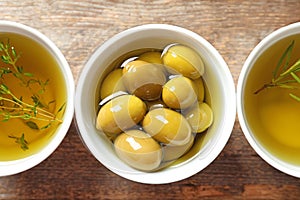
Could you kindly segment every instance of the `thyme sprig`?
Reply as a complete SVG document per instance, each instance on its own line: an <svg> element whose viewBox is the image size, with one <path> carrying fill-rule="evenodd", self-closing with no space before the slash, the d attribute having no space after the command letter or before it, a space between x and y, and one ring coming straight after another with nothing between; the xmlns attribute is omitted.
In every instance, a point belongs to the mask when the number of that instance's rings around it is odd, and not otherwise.
<svg viewBox="0 0 300 200"><path fill-rule="evenodd" d="M19 137L13 135L9 135L8 137L14 139L16 143L20 145L21 149L25 150L29 149L28 144L28 142L26 141L24 133L21 133L23 134Z"/></svg>
<svg viewBox="0 0 300 200"><path fill-rule="evenodd" d="M257 94L267 88L280 87L280 88L293 89L298 89L300 84L300 78L298 74L297 74L300 70L300 58L292 65L290 67L290 62L292 51L294 47L295 41L293 40L289 46L286 49L280 58L272 74L272 79L270 83L265 84L260 88L253 93ZM292 93L289 93L290 97L300 102L300 97Z"/></svg>
<svg viewBox="0 0 300 200"><path fill-rule="evenodd" d="M54 123L61 123L62 121L57 115L65 109L65 103L54 113L47 110L50 104L55 103L55 99L47 103L43 102L42 97L50 80L43 81L35 78L33 74L25 71L23 67L18 65L18 62L22 54L18 54L14 46L11 45L9 41L6 43L0 42L0 56L3 66L0 66L0 121L4 122L8 121L12 119L18 119L23 120L26 125L30 128L36 130L43 130L48 128ZM18 97L8 86L5 81L5 77L12 78L7 75L12 75L18 80L21 85L28 89L31 94L31 98L32 102L25 102L22 97ZM23 132L20 137L10 135L7 137L14 139L16 143L20 144L21 148L24 150L28 149L28 143L25 138L25 134ZM36 121L42 122L42 127L39 127ZM33 87L34 83L36 85Z"/></svg>

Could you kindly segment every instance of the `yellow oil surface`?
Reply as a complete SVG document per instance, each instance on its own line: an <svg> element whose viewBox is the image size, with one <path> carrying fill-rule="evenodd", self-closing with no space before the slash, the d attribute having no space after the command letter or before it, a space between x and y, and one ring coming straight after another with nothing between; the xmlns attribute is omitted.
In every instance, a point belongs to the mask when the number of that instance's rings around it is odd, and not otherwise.
<svg viewBox="0 0 300 200"><path fill-rule="evenodd" d="M45 103L55 100L55 103L49 104L49 108L47 110L51 112L56 112L66 99L66 90L58 64L46 50L46 49L37 43L25 37L14 34L0 34L0 41L6 44L8 40L11 45L21 57L17 63L18 66L22 66L25 72L33 74L34 78L45 81L49 78L49 83L46 87L45 93L41 95ZM23 158L27 156L35 153L47 144L58 124L54 123L50 128L43 130L35 130L30 128L25 124L26 120L15 119L11 119L7 121L0 121L0 161L14 160ZM7 75L4 75L0 82L1 83L5 83L17 97L28 103L33 104L32 98L32 93L26 86L22 85L18 79L11 74ZM19 137L24 133L26 141L30 144L28 144L29 149L24 151L19 147L21 146L14 141L16 140L8 137L11 136ZM35 121L40 127L45 126L46 122L42 123L38 121ZM33 85L34 90L35 90L35 86Z"/></svg>
<svg viewBox="0 0 300 200"><path fill-rule="evenodd" d="M289 96L289 92L300 96L300 89L267 88L256 94L253 93L259 89L262 85L271 81L272 77L272 73L280 57L292 40L295 40L295 45L291 59L290 65L300 58L299 49L300 51L300 35L295 35L278 42L265 52L255 63L253 69L249 74L248 83L246 84L244 98L244 106L246 118L249 123L249 127L253 131L254 135L270 153L279 158L293 164L300 165L300 102L297 101Z"/></svg>

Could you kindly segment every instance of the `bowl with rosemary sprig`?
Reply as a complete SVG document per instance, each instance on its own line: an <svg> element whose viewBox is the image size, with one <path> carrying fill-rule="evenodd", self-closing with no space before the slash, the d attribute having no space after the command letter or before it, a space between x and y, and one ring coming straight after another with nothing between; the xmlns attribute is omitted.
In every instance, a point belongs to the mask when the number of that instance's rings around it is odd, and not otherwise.
<svg viewBox="0 0 300 200"><path fill-rule="evenodd" d="M300 23L298 22L279 28L264 38L253 50L248 57L243 67L238 81L237 90L237 106L239 121L245 136L250 144L260 157L275 168L291 176L300 177L300 116L298 110L300 110Z"/></svg>
<svg viewBox="0 0 300 200"><path fill-rule="evenodd" d="M72 121L74 110L73 112L74 80L69 65L61 52L53 42L40 32L33 28L19 23L8 21L0 21L0 128L0 176L6 176L19 173L29 169L35 166L44 160L59 146L66 134Z"/></svg>

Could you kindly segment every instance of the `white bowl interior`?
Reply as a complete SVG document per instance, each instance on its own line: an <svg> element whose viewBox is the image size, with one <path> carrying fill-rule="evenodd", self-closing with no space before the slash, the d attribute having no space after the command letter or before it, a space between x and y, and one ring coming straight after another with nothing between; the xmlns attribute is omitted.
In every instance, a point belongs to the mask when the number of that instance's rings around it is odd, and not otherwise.
<svg viewBox="0 0 300 200"><path fill-rule="evenodd" d="M75 109L77 125L83 141L87 147L91 152L102 164L115 173L125 178L138 182L154 184L168 183L181 180L195 174L200 171L212 162L219 154L229 139L235 119L236 110L234 81L225 62L220 55L212 45L200 36L190 31L176 26L157 24L150 24L132 28L116 35L106 42L95 51L86 64L81 74L77 85ZM206 71L203 77L208 88L211 98L211 103L214 114L214 122L207 132L203 143L205 144L198 154L181 165L169 167L160 171L147 173L136 170L123 163L116 155L110 141L95 128L95 121L97 113L97 104L96 100L99 84L103 78L106 71L106 67L113 61L120 56L133 50L144 48L154 48L161 49L170 43L179 43L189 46L199 52L206 66Z"/></svg>
<svg viewBox="0 0 300 200"><path fill-rule="evenodd" d="M283 27L275 31L263 39L253 50L248 57L243 67L238 81L237 90L237 111L240 124L245 136L252 147L258 154L264 160L269 164L275 168L285 173L296 177L300 177L300 166L295 165L284 161L275 156L274 154L270 153L253 133L248 123L247 118L245 114L244 99L244 92L250 71L251 71L254 64L261 54L274 44L287 37L300 34L300 23L296 23Z"/></svg>
<svg viewBox="0 0 300 200"><path fill-rule="evenodd" d="M50 52L57 62L63 75L65 82L67 95L65 112L63 118L63 122L60 124L50 142L42 149L37 153L31 156L26 158L13 161L0 161L0 177L14 174L22 172L31 168L35 166L44 160L57 148L64 138L69 128L73 118L74 112L74 101L75 85L71 70L66 60L63 55L53 42L51 41L44 35L35 29L19 23L8 21L0 21L0 29L1 33L14 33L26 36L34 40L40 44Z"/></svg>

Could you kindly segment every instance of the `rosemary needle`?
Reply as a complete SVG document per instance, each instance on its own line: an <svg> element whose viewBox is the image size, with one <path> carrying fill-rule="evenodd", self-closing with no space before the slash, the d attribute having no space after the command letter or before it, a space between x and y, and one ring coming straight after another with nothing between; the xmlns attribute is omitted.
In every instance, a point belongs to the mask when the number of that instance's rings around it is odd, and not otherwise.
<svg viewBox="0 0 300 200"><path fill-rule="evenodd" d="M300 70L300 58L292 65L290 65L290 62L292 51L294 47L295 41L293 40L289 46L286 49L280 58L272 74L273 74L272 79L270 82L265 84L260 88L253 93L257 94L264 90L264 89L269 88L277 87L289 89L298 89L300 85L300 78L298 74L297 74ZM296 100L300 102L300 97L290 92L289 96Z"/></svg>

